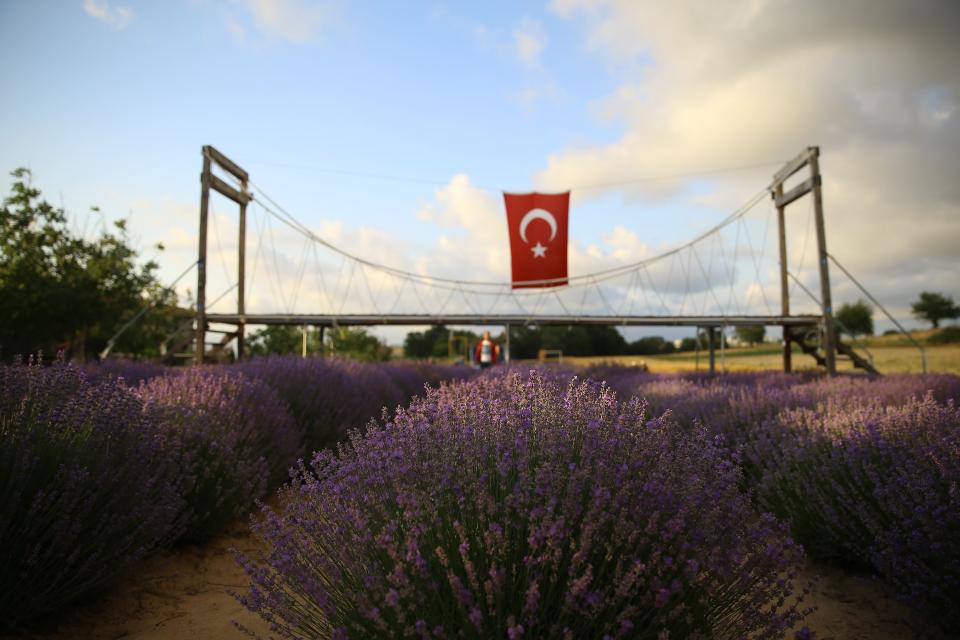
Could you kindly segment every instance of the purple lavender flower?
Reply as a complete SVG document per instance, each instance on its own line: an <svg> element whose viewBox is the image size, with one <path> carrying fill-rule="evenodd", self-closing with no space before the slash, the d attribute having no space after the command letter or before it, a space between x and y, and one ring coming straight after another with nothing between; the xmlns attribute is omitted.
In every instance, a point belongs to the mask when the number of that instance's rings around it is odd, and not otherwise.
<svg viewBox="0 0 960 640"><path fill-rule="evenodd" d="M387 421L353 433L337 453L321 451L284 492L282 513L265 509L255 530L271 549L259 562L240 557L254 588L242 601L252 610L278 621L282 637L422 637L429 628L435 636L494 637L655 637L664 632L673 637L777 635L801 619L792 583L802 552L771 517L757 515L739 489L740 473L704 429L680 430L670 419L650 419L640 401L621 404L603 385L574 382L562 387L536 372L526 376L499 374L432 390Z"/></svg>
<svg viewBox="0 0 960 640"><path fill-rule="evenodd" d="M55 610L105 584L152 550L170 542L177 535L176 519L181 510L176 468L164 456L155 419L131 390L119 382L92 385L82 370L60 363L48 368L32 365L0 366L0 585L0 631Z"/></svg>

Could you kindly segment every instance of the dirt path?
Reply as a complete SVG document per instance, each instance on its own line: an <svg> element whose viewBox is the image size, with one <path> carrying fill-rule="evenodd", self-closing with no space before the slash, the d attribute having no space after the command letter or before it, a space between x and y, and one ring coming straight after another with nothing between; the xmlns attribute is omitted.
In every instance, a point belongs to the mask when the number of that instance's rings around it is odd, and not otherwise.
<svg viewBox="0 0 960 640"><path fill-rule="evenodd" d="M248 582L228 550L232 547L250 553L257 549L244 524L237 524L230 533L201 548L189 547L167 552L146 561L119 582L116 587L93 601L69 611L55 629L24 636L20 640L92 640L149 639L153 640L238 639L248 637L234 626L233 620L266 637L268 633L267 625L244 609L227 591L243 592ZM833 569L810 565L807 577L816 578L818 585L811 602L819 608L806 622L816 632L818 640L906 640L917 637L913 630L917 617L906 608L885 596L877 585L866 579L848 575Z"/></svg>
<svg viewBox="0 0 960 640"><path fill-rule="evenodd" d="M228 549L236 548L249 553L257 548L245 525L238 523L229 533L202 547L186 547L162 553L143 562L135 570L121 579L116 587L93 601L70 611L54 630L25 636L34 640L112 640L125 639L176 640L227 639L248 637L232 623L236 621L266 637L269 630L266 624L243 608L227 591L243 592L249 583Z"/></svg>

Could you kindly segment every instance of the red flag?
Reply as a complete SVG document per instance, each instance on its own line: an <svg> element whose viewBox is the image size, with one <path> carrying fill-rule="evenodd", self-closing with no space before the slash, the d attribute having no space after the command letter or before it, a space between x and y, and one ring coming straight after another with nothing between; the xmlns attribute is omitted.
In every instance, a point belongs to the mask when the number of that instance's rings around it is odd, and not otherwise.
<svg viewBox="0 0 960 640"><path fill-rule="evenodd" d="M555 194L542 194L538 193L518 194L504 193L510 242L513 289L567 285L567 261L569 192ZM552 282L536 282L546 280Z"/></svg>

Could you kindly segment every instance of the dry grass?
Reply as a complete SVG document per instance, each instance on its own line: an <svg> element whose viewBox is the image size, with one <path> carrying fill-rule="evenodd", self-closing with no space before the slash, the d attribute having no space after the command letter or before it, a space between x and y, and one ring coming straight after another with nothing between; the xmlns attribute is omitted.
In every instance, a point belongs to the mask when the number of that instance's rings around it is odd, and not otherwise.
<svg viewBox="0 0 960 640"><path fill-rule="evenodd" d="M708 368L707 354L701 351L699 361L694 353L685 352L659 356L569 357L564 357L564 363L584 365L602 363L615 363L635 366L643 362L654 372L662 373L704 371ZM902 345L890 336L871 340L867 345L874 358L874 364L881 373L918 373L923 370L919 351L909 343ZM782 369L782 357L779 347L764 345L759 347L745 348L727 348L723 354L717 349L716 364L718 370L737 371L778 370ZM960 374L960 344L926 345L928 372ZM817 369L816 363L812 358L795 349L793 355L794 370ZM842 357L838 362L838 370L843 371L853 371L852 363ZM901 336L900 341L907 342Z"/></svg>

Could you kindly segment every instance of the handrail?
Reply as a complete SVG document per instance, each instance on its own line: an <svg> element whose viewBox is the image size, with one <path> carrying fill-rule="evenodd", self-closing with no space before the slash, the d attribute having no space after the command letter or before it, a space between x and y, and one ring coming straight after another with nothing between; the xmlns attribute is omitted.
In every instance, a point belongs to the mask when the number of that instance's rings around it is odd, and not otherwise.
<svg viewBox="0 0 960 640"><path fill-rule="evenodd" d="M865 288L833 255L828 253L827 255L833 262L868 298L871 302L881 309L891 322L897 327L901 334L907 337L920 352L922 364L922 370L925 375L928 371L926 351L920 343L910 334L905 329L888 311L885 307L870 294Z"/></svg>

